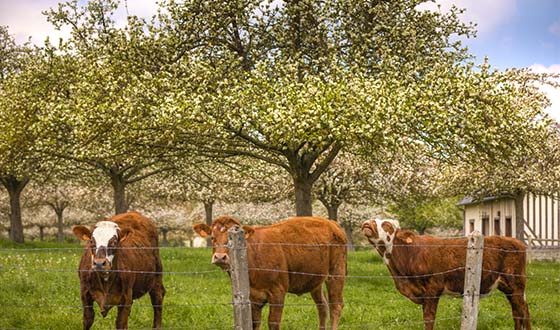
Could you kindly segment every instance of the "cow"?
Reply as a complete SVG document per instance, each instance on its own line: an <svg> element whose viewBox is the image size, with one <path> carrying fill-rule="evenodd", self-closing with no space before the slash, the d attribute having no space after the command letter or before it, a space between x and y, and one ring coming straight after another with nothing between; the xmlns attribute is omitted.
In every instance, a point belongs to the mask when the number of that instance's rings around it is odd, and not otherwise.
<svg viewBox="0 0 560 330"><path fill-rule="evenodd" d="M268 324L270 330L280 329L281 318L286 293L302 294L310 293L318 309L320 329L326 329L327 315L330 311L330 329L337 330L343 306L343 289L346 277L347 241L345 233L336 222L318 217L295 217L267 226L243 226L247 240L247 255L249 274L253 329L258 330L261 324L261 312L266 303L270 304ZM193 230L203 237L211 237L213 246L212 263L229 272L230 259L227 245L228 241L227 233L230 228L241 225L239 221L229 216L224 216L214 219L211 226L204 224L195 224ZM328 297L323 294L323 282L327 285Z"/></svg>
<svg viewBox="0 0 560 330"><path fill-rule="evenodd" d="M154 312L153 329L161 329L162 315L162 307L165 291L162 281L162 263L159 255L157 230L155 225L146 217L135 211L117 215L105 221L100 221L90 229L81 225L72 228L74 234L81 240L86 241L86 246L81 258L78 271L80 280L81 299L83 308L83 329L90 329L94 321L94 314L93 301L97 303L104 318L112 307L117 306L118 312L116 323L116 329L128 329L127 323L133 300L142 297L145 293L149 293Z"/></svg>
<svg viewBox="0 0 560 330"><path fill-rule="evenodd" d="M426 235L419 235L409 230L401 230L397 222L376 219L363 222L361 228L363 233L382 257L391 274L399 292L417 304L421 304L423 309L423 318L426 330L433 329L439 298L444 294L463 295L464 289L467 238L449 239L442 239ZM484 246L480 294L485 295L496 288L505 294L510 303L516 330L531 330L529 311L525 298L526 276L526 246L521 242L513 238L498 236L484 237Z"/></svg>

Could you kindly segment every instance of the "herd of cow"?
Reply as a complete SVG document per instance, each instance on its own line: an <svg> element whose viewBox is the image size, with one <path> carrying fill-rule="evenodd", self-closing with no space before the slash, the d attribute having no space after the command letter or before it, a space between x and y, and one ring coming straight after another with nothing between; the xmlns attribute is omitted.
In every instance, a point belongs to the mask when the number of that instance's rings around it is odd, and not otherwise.
<svg viewBox="0 0 560 330"><path fill-rule="evenodd" d="M318 217L294 217L269 226L242 226L246 235L253 329L260 329L261 311L265 304L269 303L268 329L280 329L281 317L286 293L310 293L318 309L320 329L326 329L327 315L330 314L330 329L337 329L343 307L343 292L347 271L346 235L336 222ZM99 222L93 228L74 226L73 233L87 243L79 265L79 272L83 310L83 329L90 329L94 320L93 302L97 303L104 318L114 305L118 308L116 329L126 329L133 300L149 293L154 312L153 329L161 329L163 300L165 291L162 280L163 269L158 247L157 229L153 222L139 213L130 212ZM441 239L400 229L397 221L376 219L363 222L360 229L382 257L392 276L398 291L416 303L422 305L425 329L433 329L438 301L442 294L463 295L467 239ZM525 245L516 239L498 236L485 237L481 286L481 294L486 294L496 288L505 294L511 305L515 329L530 329L530 318L525 296ZM192 228L201 236L211 238L213 243L212 263L229 272L229 258L227 244L227 233L230 227L242 225L232 217L225 216L214 219L212 225L198 224ZM323 292L323 283L326 287L327 295Z"/></svg>

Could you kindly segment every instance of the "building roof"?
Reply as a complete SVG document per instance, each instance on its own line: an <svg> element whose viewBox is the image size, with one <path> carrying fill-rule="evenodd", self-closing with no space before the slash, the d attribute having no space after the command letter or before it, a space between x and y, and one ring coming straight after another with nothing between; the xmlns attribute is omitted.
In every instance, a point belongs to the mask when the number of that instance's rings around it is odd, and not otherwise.
<svg viewBox="0 0 560 330"><path fill-rule="evenodd" d="M462 206L469 205L486 202L492 201L505 198L511 198L513 197L509 194L505 193L497 196L491 196L479 198L475 198L470 196L464 196L462 200L457 203L457 206Z"/></svg>

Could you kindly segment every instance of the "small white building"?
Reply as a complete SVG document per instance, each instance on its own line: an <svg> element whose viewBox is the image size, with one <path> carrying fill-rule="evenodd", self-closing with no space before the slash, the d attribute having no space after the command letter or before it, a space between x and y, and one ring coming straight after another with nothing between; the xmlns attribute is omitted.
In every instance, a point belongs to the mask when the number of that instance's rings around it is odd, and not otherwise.
<svg viewBox="0 0 560 330"><path fill-rule="evenodd" d="M475 230L479 231L484 235L500 235L504 236L515 237L516 229L516 215L515 200L513 196L505 194L497 197L489 197L477 200L470 197L466 197L457 204L463 206L464 216L463 214L464 225L463 230L466 235ZM525 195L523 203L523 240L530 243L535 247L560 247L560 202L559 195L549 196L537 195L529 193Z"/></svg>

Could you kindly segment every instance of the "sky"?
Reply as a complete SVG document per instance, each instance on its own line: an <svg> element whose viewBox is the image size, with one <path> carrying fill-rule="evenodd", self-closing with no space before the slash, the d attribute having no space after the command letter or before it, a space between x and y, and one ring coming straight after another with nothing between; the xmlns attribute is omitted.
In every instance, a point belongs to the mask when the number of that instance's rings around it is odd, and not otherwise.
<svg viewBox="0 0 560 330"><path fill-rule="evenodd" d="M538 72L551 72L560 73L560 0L436 0L441 9L434 4L428 4L422 9L447 11L453 4L467 10L460 18L466 22L476 22L478 31L477 37L463 41L480 62L487 56L491 65L500 69L528 67ZM32 35L32 42L39 44L48 36L55 39L69 35L69 31L55 31L41 12L51 7L57 7L58 0L0 0L0 25L8 25L10 33L16 37L16 41L23 43ZM125 22L126 12L143 17L149 17L156 12L157 7L156 0L127 0L127 11L123 8L117 12L117 22ZM555 120L560 121L560 89L542 87L554 104L546 110Z"/></svg>

